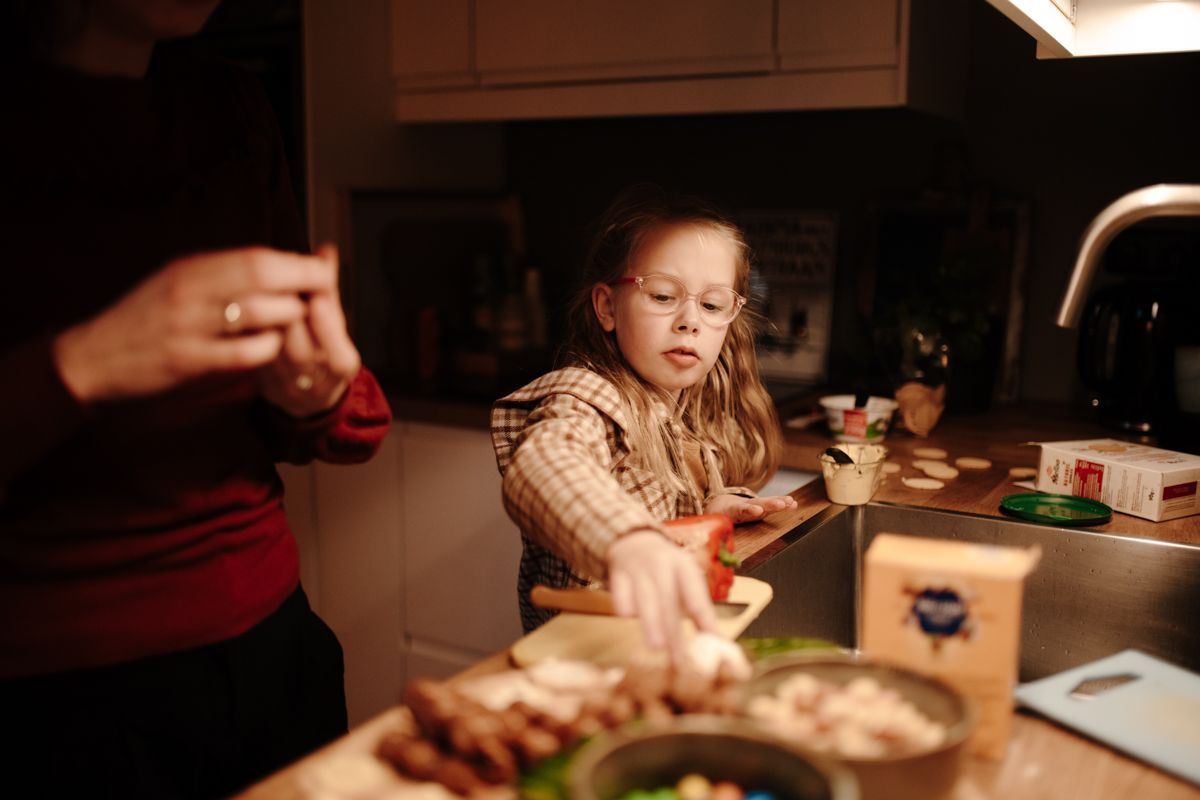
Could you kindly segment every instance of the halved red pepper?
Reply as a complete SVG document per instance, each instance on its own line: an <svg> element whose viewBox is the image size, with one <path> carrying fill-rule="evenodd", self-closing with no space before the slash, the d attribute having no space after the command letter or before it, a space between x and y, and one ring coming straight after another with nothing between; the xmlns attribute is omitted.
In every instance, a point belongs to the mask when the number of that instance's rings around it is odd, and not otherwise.
<svg viewBox="0 0 1200 800"><path fill-rule="evenodd" d="M727 599L739 561L734 555L734 526L731 518L723 514L705 514L676 519L665 523L671 536L685 548L701 556L711 598L715 601Z"/></svg>

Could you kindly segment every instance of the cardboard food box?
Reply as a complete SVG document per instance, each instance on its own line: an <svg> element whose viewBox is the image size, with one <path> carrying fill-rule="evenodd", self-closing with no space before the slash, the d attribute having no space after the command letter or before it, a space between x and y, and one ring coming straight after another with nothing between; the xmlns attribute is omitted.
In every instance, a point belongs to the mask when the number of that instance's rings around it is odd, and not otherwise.
<svg viewBox="0 0 1200 800"><path fill-rule="evenodd" d="M1100 501L1116 511L1156 521L1168 520L1200 513L1200 498L1196 492L1200 476L1200 456L1108 439L1041 443L1041 456L1037 484L1039 491L1083 497Z"/></svg>
<svg viewBox="0 0 1200 800"><path fill-rule="evenodd" d="M1013 705L1013 691L1017 681L1023 584L1040 559L1040 548L1012 548L881 533L875 537L866 554L862 647L867 655L941 679L974 701L980 720L967 748L973 753L995 759L1003 758L1009 736Z"/></svg>

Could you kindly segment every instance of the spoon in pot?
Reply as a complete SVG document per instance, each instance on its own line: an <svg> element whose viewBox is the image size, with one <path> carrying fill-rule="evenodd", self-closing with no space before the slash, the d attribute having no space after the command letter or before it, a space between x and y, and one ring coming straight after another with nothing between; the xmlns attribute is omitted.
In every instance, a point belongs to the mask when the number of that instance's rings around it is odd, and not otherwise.
<svg viewBox="0 0 1200 800"><path fill-rule="evenodd" d="M829 447L823 452L839 464L851 464L855 463L849 454L839 448Z"/></svg>

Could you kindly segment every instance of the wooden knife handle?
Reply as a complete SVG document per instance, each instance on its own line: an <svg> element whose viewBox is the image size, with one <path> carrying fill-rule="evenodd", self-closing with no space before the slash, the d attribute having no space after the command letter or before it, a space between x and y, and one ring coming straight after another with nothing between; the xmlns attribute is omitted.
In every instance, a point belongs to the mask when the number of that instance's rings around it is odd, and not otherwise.
<svg viewBox="0 0 1200 800"><path fill-rule="evenodd" d="M543 585L535 585L530 592L530 599L534 605L544 608L580 613L607 615L614 614L611 594L605 590L585 588L554 588Z"/></svg>

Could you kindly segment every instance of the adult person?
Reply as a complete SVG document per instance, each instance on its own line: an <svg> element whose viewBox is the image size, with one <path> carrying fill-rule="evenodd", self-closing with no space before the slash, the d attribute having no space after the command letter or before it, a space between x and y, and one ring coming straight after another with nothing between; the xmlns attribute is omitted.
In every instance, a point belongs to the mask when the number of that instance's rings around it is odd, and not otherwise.
<svg viewBox="0 0 1200 800"><path fill-rule="evenodd" d="M338 295L337 255L330 247L309 255L272 115L256 86L227 66L157 44L199 32L218 0L64 0L9 5L6 29L21 45L7 48L0 202L5 291L0 292L0 371L6 384L0 423L0 703L9 730L4 785L14 796L223 797L346 731L341 645L309 606L299 583L297 546L287 523L275 461L362 462L378 449L391 415L348 335Z"/></svg>

